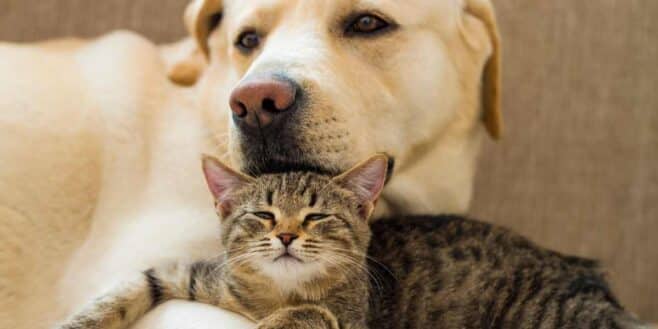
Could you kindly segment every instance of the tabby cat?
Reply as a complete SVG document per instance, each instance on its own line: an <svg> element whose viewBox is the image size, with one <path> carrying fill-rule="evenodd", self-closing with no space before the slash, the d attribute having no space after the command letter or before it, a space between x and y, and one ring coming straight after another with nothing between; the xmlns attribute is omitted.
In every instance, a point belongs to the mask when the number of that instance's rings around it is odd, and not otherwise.
<svg viewBox="0 0 658 329"><path fill-rule="evenodd" d="M336 329L364 328L640 328L641 324L624 311L610 291L595 262L546 250L503 228L454 216L399 217L380 220L369 226L368 220L385 182L388 158L378 155L335 178L317 174L299 172L251 177L238 173L210 157L204 158L203 167L222 224L221 239L226 251L218 259L149 269L138 279L96 300L60 328L69 329L114 329L125 328L158 304L171 299L186 299L210 304L234 311L258 322L258 328L327 328Z"/></svg>

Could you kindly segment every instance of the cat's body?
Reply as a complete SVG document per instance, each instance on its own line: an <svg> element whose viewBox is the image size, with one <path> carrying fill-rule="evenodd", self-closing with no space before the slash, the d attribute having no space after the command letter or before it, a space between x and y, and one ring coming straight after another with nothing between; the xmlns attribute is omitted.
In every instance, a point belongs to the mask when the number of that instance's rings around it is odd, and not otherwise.
<svg viewBox="0 0 658 329"><path fill-rule="evenodd" d="M641 328L640 324L622 309L611 292L596 263L590 260L567 256L538 247L526 239L506 229L456 216L428 216L424 217L402 217L380 220L371 225L373 235L368 255L376 260L369 263L379 282L372 283L369 319L369 327L382 329L425 328L457 329L462 328Z"/></svg>
<svg viewBox="0 0 658 329"><path fill-rule="evenodd" d="M457 217L431 217L395 218L378 221L369 228L367 221L386 178L387 158L380 155L335 178L309 173L290 173L253 178L236 173L216 161L206 159L204 169L222 221L222 242L226 249L224 255L214 260L147 270L132 283L128 283L93 302L61 328L68 329L124 329L156 305L170 299L193 300L229 309L258 322L258 329L325 329L525 328L640 328L639 324L619 306L593 262L561 255L538 247L508 230Z"/></svg>

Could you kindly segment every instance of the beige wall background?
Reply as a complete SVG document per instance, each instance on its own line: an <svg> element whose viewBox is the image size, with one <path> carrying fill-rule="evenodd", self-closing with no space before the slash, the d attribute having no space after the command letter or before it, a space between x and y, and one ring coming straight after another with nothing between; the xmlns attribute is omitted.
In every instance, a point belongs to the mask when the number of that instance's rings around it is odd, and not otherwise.
<svg viewBox="0 0 658 329"><path fill-rule="evenodd" d="M658 163L658 19L658 0L493 0L497 8L504 45L504 111L507 127L506 139L497 143L487 142L478 173L472 212L474 216L511 227L544 245L565 252L601 259L609 270L611 279L624 304L647 320L658 321ZM119 28L135 30L159 42L174 41L185 34L180 18L187 0L0 0L0 40L31 41L64 36L94 36Z"/></svg>

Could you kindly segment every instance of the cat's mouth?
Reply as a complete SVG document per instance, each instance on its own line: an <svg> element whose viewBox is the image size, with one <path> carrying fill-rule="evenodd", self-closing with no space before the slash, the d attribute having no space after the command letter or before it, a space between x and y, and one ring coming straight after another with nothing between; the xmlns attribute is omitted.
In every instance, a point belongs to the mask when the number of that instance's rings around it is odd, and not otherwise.
<svg viewBox="0 0 658 329"><path fill-rule="evenodd" d="M289 261L303 263L303 261L290 253L287 251L285 251L285 252L278 256L273 260L273 262L277 262L281 261L285 262Z"/></svg>

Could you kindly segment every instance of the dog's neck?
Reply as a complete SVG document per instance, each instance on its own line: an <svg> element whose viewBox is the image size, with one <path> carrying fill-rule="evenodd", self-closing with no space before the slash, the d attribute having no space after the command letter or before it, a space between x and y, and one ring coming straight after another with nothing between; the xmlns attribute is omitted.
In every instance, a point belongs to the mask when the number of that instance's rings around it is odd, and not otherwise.
<svg viewBox="0 0 658 329"><path fill-rule="evenodd" d="M382 201L374 216L379 217L393 214L464 213L468 210L472 196L475 172L482 139L486 133L481 125L476 125L469 129L456 134L448 133L442 133L435 142L426 146L422 154L407 160L407 164L396 171L393 178L384 192Z"/></svg>

